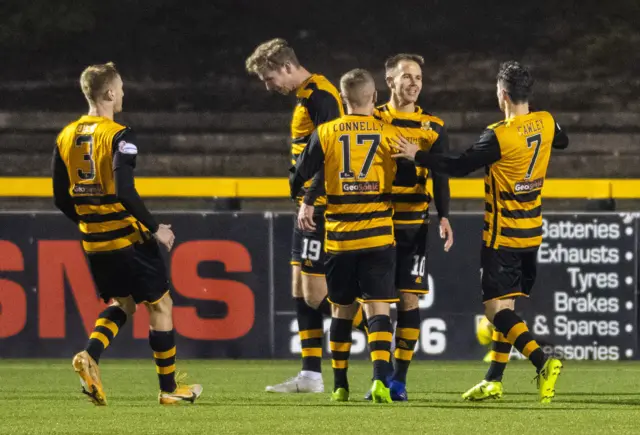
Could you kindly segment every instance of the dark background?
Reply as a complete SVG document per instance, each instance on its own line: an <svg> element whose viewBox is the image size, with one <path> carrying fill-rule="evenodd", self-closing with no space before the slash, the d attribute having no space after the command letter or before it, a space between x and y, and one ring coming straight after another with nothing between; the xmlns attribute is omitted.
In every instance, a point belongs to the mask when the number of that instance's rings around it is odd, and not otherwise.
<svg viewBox="0 0 640 435"><path fill-rule="evenodd" d="M429 105L436 109L494 109L493 94L482 91L492 86L498 62L514 58L530 64L538 81L539 104L562 110L637 110L639 106L640 30L640 3L634 0L538 1L532 2L445 0L389 2L299 1L257 2L248 0L228 1L127 0L123 1L37 0L4 0L0 5L0 50L2 54L0 109L19 110L83 110L82 94L74 91L80 71L88 64L115 61L127 82L127 104L138 110L223 111L289 110L288 100L255 91L262 86L244 73L244 60L258 43L274 37L285 37L296 50L303 64L313 71L322 72L334 81L349 68L364 67L381 74L384 58L398 52L417 52L426 56L425 89L429 90Z"/></svg>

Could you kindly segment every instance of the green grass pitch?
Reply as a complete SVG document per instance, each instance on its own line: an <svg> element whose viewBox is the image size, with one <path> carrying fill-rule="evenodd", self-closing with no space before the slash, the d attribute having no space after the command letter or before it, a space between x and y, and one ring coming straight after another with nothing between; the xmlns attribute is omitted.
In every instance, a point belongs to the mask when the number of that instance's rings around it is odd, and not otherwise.
<svg viewBox="0 0 640 435"><path fill-rule="evenodd" d="M101 365L109 406L98 408L89 403L80 392L79 382L68 360L0 360L0 434L214 434L227 433L272 434L288 433L305 434L403 434L407 433L462 434L640 434L640 363L607 363L567 362L557 386L557 399L550 405L538 405L533 368L526 362L512 362L506 371L504 400L481 403L465 403L459 395L482 378L487 366L481 362L414 362L410 370L409 387L410 402L375 406L361 399L369 384L370 368L369 362L352 362L350 372L352 402L345 404L330 403L328 393L280 395L263 392L265 385L281 381L297 372L300 364L296 361L179 361L179 368L189 373L191 380L203 384L204 392L199 402L194 405L163 407L157 404L157 381L152 360L109 360L107 355ZM333 382L330 368L325 359L325 386L328 392Z"/></svg>

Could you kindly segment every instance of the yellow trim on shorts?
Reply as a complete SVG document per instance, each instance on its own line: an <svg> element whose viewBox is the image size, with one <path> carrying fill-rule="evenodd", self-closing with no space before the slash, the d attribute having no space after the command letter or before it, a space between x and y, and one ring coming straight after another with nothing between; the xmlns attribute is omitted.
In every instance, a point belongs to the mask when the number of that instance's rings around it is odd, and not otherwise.
<svg viewBox="0 0 640 435"><path fill-rule="evenodd" d="M393 303L398 302L401 300L399 298L385 299L371 299L365 300L361 298L356 298L356 302L357 301L362 304L363 303L372 303L376 302L387 303Z"/></svg>
<svg viewBox="0 0 640 435"><path fill-rule="evenodd" d="M400 289L397 291L405 293L422 294L427 294L431 291L427 289L425 290L406 289Z"/></svg>
<svg viewBox="0 0 640 435"><path fill-rule="evenodd" d="M300 266L301 264L301 262L297 261L292 261L294 260L290 261L290 265L295 266Z"/></svg>
<svg viewBox="0 0 640 435"><path fill-rule="evenodd" d="M523 297L528 297L530 296L522 292L513 292L515 293L511 293L494 298L490 299L486 301L483 301L483 304L487 304L485 303L496 300L500 300L505 299L522 296Z"/></svg>
<svg viewBox="0 0 640 435"><path fill-rule="evenodd" d="M326 274L310 273L309 272L301 271L301 274L304 275L317 277L321 277L323 278L327 275Z"/></svg>
<svg viewBox="0 0 640 435"><path fill-rule="evenodd" d="M166 290L166 291L161 297L156 300L151 302L149 301L143 301L140 303L145 303L150 305L154 305L158 303L168 294L169 294L170 290Z"/></svg>
<svg viewBox="0 0 640 435"><path fill-rule="evenodd" d="M347 304L341 304L334 302L327 296L327 300L330 304L341 307L350 307L353 303L354 302Z"/></svg>

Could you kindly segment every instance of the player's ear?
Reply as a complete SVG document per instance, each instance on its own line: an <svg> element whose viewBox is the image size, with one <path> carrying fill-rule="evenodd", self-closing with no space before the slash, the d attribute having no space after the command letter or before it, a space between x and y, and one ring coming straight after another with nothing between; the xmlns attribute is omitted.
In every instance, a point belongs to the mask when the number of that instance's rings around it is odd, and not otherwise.
<svg viewBox="0 0 640 435"><path fill-rule="evenodd" d="M293 70L293 67L291 63L289 62L285 62L285 65L284 63L283 67L287 74L291 74Z"/></svg>
<svg viewBox="0 0 640 435"><path fill-rule="evenodd" d="M374 107L377 101L377 91L378 90L374 91L373 96L373 101Z"/></svg>
<svg viewBox="0 0 640 435"><path fill-rule="evenodd" d="M107 88L104 93L105 100L110 101L114 101L115 99L115 93L113 89L111 88Z"/></svg>
<svg viewBox="0 0 640 435"><path fill-rule="evenodd" d="M385 80L387 85L391 91L392 90L394 89L394 85L393 78L390 76L386 76Z"/></svg>

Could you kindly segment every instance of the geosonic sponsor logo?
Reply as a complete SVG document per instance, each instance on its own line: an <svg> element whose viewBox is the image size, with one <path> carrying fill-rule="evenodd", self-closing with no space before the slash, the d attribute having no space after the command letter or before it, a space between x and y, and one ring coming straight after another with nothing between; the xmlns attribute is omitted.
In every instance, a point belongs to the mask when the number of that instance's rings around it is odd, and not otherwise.
<svg viewBox="0 0 640 435"><path fill-rule="evenodd" d="M342 182L342 193L357 192L379 192L379 182Z"/></svg>
<svg viewBox="0 0 640 435"><path fill-rule="evenodd" d="M544 182L544 178L540 178L538 179L529 181L525 181L515 182L514 189L516 193L521 192L527 192L542 188Z"/></svg>
<svg viewBox="0 0 640 435"><path fill-rule="evenodd" d="M76 194L103 195L104 193L101 185L97 184L89 184L81 185L83 184L78 184L73 187L73 193Z"/></svg>

